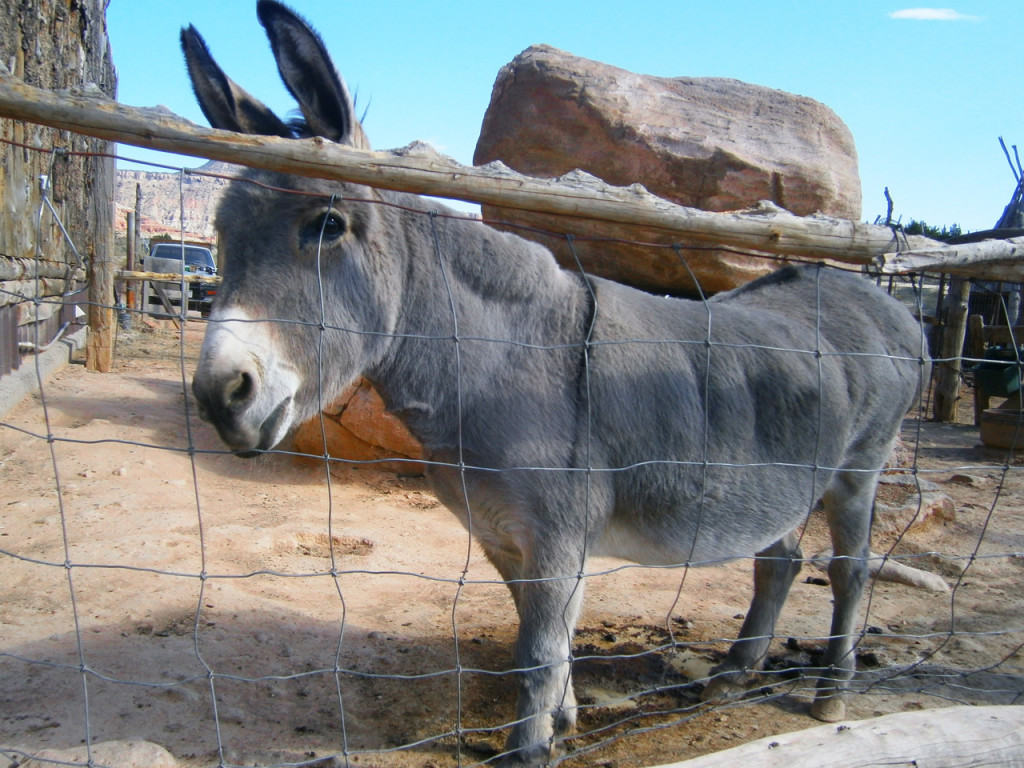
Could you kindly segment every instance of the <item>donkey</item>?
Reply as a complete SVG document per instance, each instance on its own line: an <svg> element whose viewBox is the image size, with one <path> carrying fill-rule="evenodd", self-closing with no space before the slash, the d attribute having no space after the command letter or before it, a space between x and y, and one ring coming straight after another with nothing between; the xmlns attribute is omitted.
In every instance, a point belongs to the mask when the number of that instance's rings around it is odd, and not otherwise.
<svg viewBox="0 0 1024 768"><path fill-rule="evenodd" d="M358 376L365 376L424 447L430 481L438 496L472 532L509 588L521 621L513 654L519 698L504 760L511 764L543 764L576 723L576 705L571 681L572 637L581 606L585 563L590 555L608 555L653 565L690 565L754 555L754 596L740 633L705 693L723 696L760 666L801 557L795 530L822 500L835 551L828 569L835 603L827 651L810 714L828 722L844 717L843 690L854 669L853 636L864 583L875 487L895 436L926 375L923 337L910 312L860 277L821 267L788 268L707 301L664 298L557 266L550 252L537 244L455 217L416 196L250 169L226 191L216 218L226 267L192 384L200 410L232 451L245 458L271 449ZM317 137L359 147L369 147L349 95L321 40L304 20L275 0L256 4L282 77L303 115L288 124L224 75L194 28L182 29L182 43L195 94L209 122L218 129L294 138Z"/></svg>

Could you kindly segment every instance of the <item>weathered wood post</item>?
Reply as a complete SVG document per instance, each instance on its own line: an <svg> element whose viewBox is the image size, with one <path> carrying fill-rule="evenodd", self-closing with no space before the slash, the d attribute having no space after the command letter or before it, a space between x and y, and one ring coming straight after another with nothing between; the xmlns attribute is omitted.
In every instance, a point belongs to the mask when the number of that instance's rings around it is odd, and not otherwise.
<svg viewBox="0 0 1024 768"><path fill-rule="evenodd" d="M142 226L142 193L141 184L137 182L135 190L134 218L136 223L134 252L136 260L127 268L133 270L143 270L145 253L141 252L142 238L141 232ZM147 308L147 284L143 282L138 284L136 291L136 304L134 308L144 312Z"/></svg>
<svg viewBox="0 0 1024 768"><path fill-rule="evenodd" d="M126 216L126 241L125 270L134 270L136 266L136 215L134 211L127 211ZM125 295L123 300L126 310L130 311L136 309L136 287L134 282L126 281L124 285Z"/></svg>
<svg viewBox="0 0 1024 768"><path fill-rule="evenodd" d="M114 174L111 166L109 174L101 171L96 174L91 203L91 220L100 224L93 235L90 255L88 324L89 330L86 348L86 366L89 371L108 372L112 369L115 330L114 295L114 278L116 271L113 255L113 226Z"/></svg>
<svg viewBox="0 0 1024 768"><path fill-rule="evenodd" d="M126 214L126 256L125 269L129 270L133 270L137 267L135 261L136 255L136 217L134 211L128 211Z"/></svg>
<svg viewBox="0 0 1024 768"><path fill-rule="evenodd" d="M936 366L937 374L934 403L934 420L942 422L955 422L957 418L957 408L960 395L960 380L962 372L962 351L966 336L969 297L970 293L970 281L964 278L952 278L947 296L945 319L939 361Z"/></svg>

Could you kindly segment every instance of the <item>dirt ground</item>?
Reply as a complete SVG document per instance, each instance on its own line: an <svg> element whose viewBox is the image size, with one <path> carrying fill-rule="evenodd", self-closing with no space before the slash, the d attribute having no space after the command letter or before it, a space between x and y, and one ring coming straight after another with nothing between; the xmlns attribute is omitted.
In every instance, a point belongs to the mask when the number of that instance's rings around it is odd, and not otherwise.
<svg viewBox="0 0 1024 768"><path fill-rule="evenodd" d="M142 329L120 336L115 372L99 375L72 364L1 421L0 445L0 754L12 761L36 751L118 739L144 739L167 747L184 766L302 764L378 766L474 765L493 756L513 715L513 683L508 673L516 617L505 588L455 518L437 503L423 480L355 468L277 454L246 461L221 453L215 433L184 406L203 325L190 323L183 342L175 331ZM749 597L750 561L697 570L639 568L614 560L594 560L575 650L581 732L565 765L642 766L676 761L768 735L811 727L799 669L813 664L827 628L830 596L824 573L807 564L793 587L765 673L748 699L716 708L699 703L699 681L738 630ZM1018 587L1024 563L1024 471L1011 455L982 447L966 401L960 425L908 421L903 438L924 477L953 499L956 510L898 536L877 534L873 549L917 556L905 562L942 575L954 590L942 594L879 581L872 587L858 652L861 672L848 712L851 718L964 702L1016 703L1024 691L1024 596ZM819 520L807 524L803 550L810 555L827 546Z"/></svg>

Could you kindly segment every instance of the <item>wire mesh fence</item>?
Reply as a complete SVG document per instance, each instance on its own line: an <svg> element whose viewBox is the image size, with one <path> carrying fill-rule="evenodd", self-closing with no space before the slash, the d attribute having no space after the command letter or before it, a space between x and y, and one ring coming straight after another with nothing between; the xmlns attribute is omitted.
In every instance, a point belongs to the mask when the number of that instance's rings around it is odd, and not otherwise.
<svg viewBox="0 0 1024 768"><path fill-rule="evenodd" d="M136 313L132 330L119 332L116 372L97 376L72 365L0 421L2 619L0 753L15 763L36 755L43 765L69 762L63 749L129 739L163 745L181 765L489 765L502 755L505 733L517 722L513 652L518 618L505 581L473 540L474 509L464 509L462 526L422 476L423 465L446 464L459 482L440 491L448 506L467 505L473 473L579 472L589 505L592 477L629 468L602 466L583 443L578 463L475 467L457 444L447 456L388 459L397 472L381 472L382 461L338 458L329 423L314 416L324 450L303 456L277 447L243 463L224 448L213 428L199 420L190 387L203 333L218 324L246 322L294 345L313 337L316 367L338 365L323 355L325 337L394 338L387 317L374 327L330 323L328 305L339 301L326 260L313 286L296 283L285 257L278 255L275 307L300 304L290 293L312 292L313 315L200 318L183 304L178 329ZM576 734L558 741L564 764L650 765L721 749L741 741L808 726L807 710L829 633L828 533L820 512L810 502L799 535L806 560L775 630L765 664L741 697L702 702L700 694L739 630L749 600L752 558L718 562L674 562L652 567L594 555L571 570L588 595L570 652L579 714ZM1024 688L1019 577L1024 558L1024 479L1017 453L981 446L965 397L960 424L927 422L927 401L908 416L877 498L871 559L926 574L917 587L875 578L863 602L854 644L858 667L849 703L850 717L959 703L1018 703ZM515 344L523 361L564 351L563 347L460 330L451 284L462 276L445 274L438 300L452 306L446 333L405 334L424 347L444 345L460 387L486 349ZM315 193L320 206L345 205L350 225L378 216L385 203L370 194ZM447 241L436 211L403 210L427 236L442 272ZM903 286L910 305L924 319L932 293L918 279ZM600 350L585 332L571 346L583 362L573 375L587 382L587 356ZM664 458L652 443L650 462L709 466L708 455ZM758 470L738 456L722 460L742 484ZM720 342L702 338L622 341L711 347ZM331 374L317 371L321 411L330 405ZM317 243L330 223L321 215Z"/></svg>

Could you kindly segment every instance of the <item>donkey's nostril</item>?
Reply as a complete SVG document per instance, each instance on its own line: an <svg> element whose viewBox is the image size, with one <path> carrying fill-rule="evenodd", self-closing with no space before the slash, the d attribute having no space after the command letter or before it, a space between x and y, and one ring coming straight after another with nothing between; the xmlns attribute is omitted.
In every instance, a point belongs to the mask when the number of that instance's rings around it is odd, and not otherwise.
<svg viewBox="0 0 1024 768"><path fill-rule="evenodd" d="M226 389L227 401L229 407L236 408L245 405L252 397L255 389L253 376L247 372L239 372Z"/></svg>

